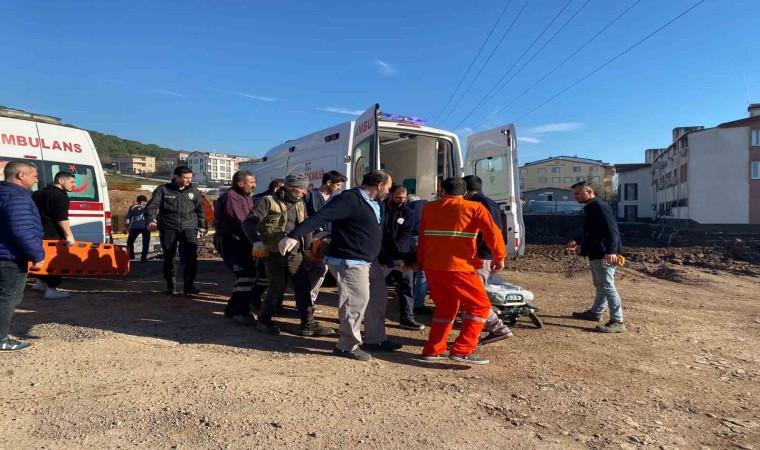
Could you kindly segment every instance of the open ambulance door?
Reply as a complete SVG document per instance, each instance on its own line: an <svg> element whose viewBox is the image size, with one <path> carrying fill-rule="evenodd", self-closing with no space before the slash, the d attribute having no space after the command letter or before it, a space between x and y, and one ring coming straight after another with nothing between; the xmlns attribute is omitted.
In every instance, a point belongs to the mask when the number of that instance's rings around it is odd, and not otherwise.
<svg viewBox="0 0 760 450"><path fill-rule="evenodd" d="M355 187L360 186L364 175L369 172L380 168L379 147L379 139L377 117L377 113L379 109L379 104L375 104L361 115L355 123L353 133L351 156L351 173L347 175L351 181L350 187Z"/></svg>
<svg viewBox="0 0 760 450"><path fill-rule="evenodd" d="M465 159L465 173L475 175L481 178L483 182L483 193L498 204L502 211L503 233L509 257L520 256L524 255L525 247L525 230L522 213L522 205L520 200L516 134L514 125L510 124L472 135L467 138L467 147Z"/></svg>

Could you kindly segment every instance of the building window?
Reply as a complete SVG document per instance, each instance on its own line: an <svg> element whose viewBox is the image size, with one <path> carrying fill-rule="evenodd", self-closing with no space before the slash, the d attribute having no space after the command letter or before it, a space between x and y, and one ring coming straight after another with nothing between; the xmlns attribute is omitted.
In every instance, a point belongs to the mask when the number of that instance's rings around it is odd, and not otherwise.
<svg viewBox="0 0 760 450"><path fill-rule="evenodd" d="M520 178L519 181L520 186L524 185L524 178Z"/></svg>
<svg viewBox="0 0 760 450"><path fill-rule="evenodd" d="M752 146L760 146L760 130L752 130L751 134L752 136Z"/></svg>
<svg viewBox="0 0 760 450"><path fill-rule="evenodd" d="M596 176L592 176L591 178L590 176L590 182L595 183L599 183L600 181L600 177Z"/></svg>
<svg viewBox="0 0 760 450"><path fill-rule="evenodd" d="M544 168L538 168L538 174L544 174L546 173L546 169Z"/></svg>
<svg viewBox="0 0 760 450"><path fill-rule="evenodd" d="M584 176L580 176L575 178L577 183L578 182L586 181L586 178Z"/></svg>
<svg viewBox="0 0 760 450"><path fill-rule="evenodd" d="M637 195L637 187L638 187L637 183L625 183L625 191L624 200L629 200L634 201L638 200Z"/></svg>
<svg viewBox="0 0 760 450"><path fill-rule="evenodd" d="M751 164L751 175L752 179L760 179L760 161L753 161Z"/></svg>
<svg viewBox="0 0 760 450"><path fill-rule="evenodd" d="M559 167L553 167L552 169L552 173L560 173L561 168Z"/></svg>
<svg viewBox="0 0 760 450"><path fill-rule="evenodd" d="M680 172L680 178L679 178L681 183L684 183L688 181L688 164L684 164L679 167Z"/></svg>
<svg viewBox="0 0 760 450"><path fill-rule="evenodd" d="M561 177L552 177L552 183L560 183L561 179Z"/></svg>
<svg viewBox="0 0 760 450"><path fill-rule="evenodd" d="M573 178L571 177L565 177L564 179L564 183L569 184L571 184L573 182Z"/></svg>
<svg viewBox="0 0 760 450"><path fill-rule="evenodd" d="M526 174L528 173L528 169L526 168L521 168L520 170L520 174Z"/></svg>
<svg viewBox="0 0 760 450"><path fill-rule="evenodd" d="M590 168L590 172L598 172L599 167L597 166L591 166Z"/></svg>
<svg viewBox="0 0 760 450"><path fill-rule="evenodd" d="M539 179L539 183L544 184L548 183L547 182L547 178L545 177L540 177Z"/></svg>
<svg viewBox="0 0 760 450"><path fill-rule="evenodd" d="M579 166L574 166L573 168L573 172L581 172L582 170L583 169Z"/></svg>

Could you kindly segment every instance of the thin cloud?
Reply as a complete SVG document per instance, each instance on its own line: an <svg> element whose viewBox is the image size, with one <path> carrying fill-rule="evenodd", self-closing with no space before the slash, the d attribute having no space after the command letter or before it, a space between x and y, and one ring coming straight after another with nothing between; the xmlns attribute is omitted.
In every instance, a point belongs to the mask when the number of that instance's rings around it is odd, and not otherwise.
<svg viewBox="0 0 760 450"><path fill-rule="evenodd" d="M268 102L275 102L279 99L272 97L261 96L244 93L235 92L234 94L240 96L251 99L263 101Z"/></svg>
<svg viewBox="0 0 760 450"><path fill-rule="evenodd" d="M555 123L538 126L526 129L524 133L531 134L542 134L560 132L564 132L573 131L584 128L586 126L582 123L574 122L567 122L563 123Z"/></svg>
<svg viewBox="0 0 760 450"><path fill-rule="evenodd" d="M388 76L390 76L394 75L398 73L397 69L392 65L383 61L376 59L375 62L379 67L381 74Z"/></svg>
<svg viewBox="0 0 760 450"><path fill-rule="evenodd" d="M471 135L475 132L474 131L471 127L466 127L461 129L456 130L456 134L461 135L459 136L466 137Z"/></svg>
<svg viewBox="0 0 760 450"><path fill-rule="evenodd" d="M531 137L519 137L516 139L520 142L522 142L532 144L536 144L542 142L542 140L540 139L535 138Z"/></svg>
<svg viewBox="0 0 760 450"><path fill-rule="evenodd" d="M185 97L185 95L169 90L161 89L160 89L152 89L145 92L149 93L177 97Z"/></svg>
<svg viewBox="0 0 760 450"><path fill-rule="evenodd" d="M313 109L322 111L350 115L356 116L360 115L365 111L361 110L354 110L346 108L338 107L317 107Z"/></svg>

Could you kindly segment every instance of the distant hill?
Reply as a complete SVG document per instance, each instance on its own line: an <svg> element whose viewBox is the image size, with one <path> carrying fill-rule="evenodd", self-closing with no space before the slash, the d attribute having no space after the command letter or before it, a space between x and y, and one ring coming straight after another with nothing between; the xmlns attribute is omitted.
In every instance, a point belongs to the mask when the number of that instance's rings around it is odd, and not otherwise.
<svg viewBox="0 0 760 450"><path fill-rule="evenodd" d="M136 141L124 139L114 135L108 135L92 130L87 130L90 134L98 153L102 163L107 163L112 162L116 157L128 155L148 155L158 157L176 150L163 147L153 144L146 144ZM0 105L0 109L16 109L14 108ZM75 128L82 128L69 124L62 125Z"/></svg>

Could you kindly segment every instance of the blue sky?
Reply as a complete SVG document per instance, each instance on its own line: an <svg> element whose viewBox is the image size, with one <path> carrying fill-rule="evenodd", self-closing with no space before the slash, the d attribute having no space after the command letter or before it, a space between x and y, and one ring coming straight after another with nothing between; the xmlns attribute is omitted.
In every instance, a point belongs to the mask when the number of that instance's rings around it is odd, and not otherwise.
<svg viewBox="0 0 760 450"><path fill-rule="evenodd" d="M467 134L514 121L614 57L700 0L591 0L564 29L491 100L461 122L569 0L346 2L324 0L319 2L207 1L49 1L4 2L0 65L0 104L63 118L65 123L167 147L259 156L278 143L351 119L377 101L383 111L429 118L436 127L457 131L463 139ZM760 31L755 0L705 1L685 16L556 99L516 121L521 163L556 155L577 155L613 163L642 162L644 149L669 146L673 126L713 125L747 116L748 90L752 101L760 103ZM452 106L482 67L482 72L454 111L442 110L507 3L509 7L455 98ZM506 79L510 78L587 0L573 0ZM520 99L516 98L635 2L635 6L600 36ZM497 43L517 16L515 24L497 48Z"/></svg>

